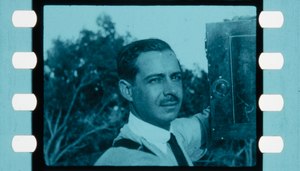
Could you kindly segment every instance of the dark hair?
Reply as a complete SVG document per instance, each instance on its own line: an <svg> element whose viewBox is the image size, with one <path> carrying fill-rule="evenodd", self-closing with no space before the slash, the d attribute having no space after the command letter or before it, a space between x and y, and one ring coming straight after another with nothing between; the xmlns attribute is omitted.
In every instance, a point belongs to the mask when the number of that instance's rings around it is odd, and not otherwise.
<svg viewBox="0 0 300 171"><path fill-rule="evenodd" d="M117 63L119 78L122 79L133 82L135 79L135 77L138 72L138 68L136 65L136 61L138 57L141 53L152 51L160 51L169 50L173 51L169 45L165 42L159 39L143 39L145 40L141 40L133 42L123 47L120 52L117 58Z"/></svg>

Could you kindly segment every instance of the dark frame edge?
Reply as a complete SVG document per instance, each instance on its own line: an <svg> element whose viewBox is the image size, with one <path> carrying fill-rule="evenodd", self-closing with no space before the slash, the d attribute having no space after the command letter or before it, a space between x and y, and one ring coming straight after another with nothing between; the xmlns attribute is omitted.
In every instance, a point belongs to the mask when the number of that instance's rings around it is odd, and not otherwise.
<svg viewBox="0 0 300 171"><path fill-rule="evenodd" d="M43 116L44 96L43 89L44 85L43 76L43 68L44 64L43 59L43 3L39 0L32 0L32 8L36 13L38 18L37 22L35 26L32 30L32 49L35 53L37 57L37 64L35 68L32 73L32 91L36 96L38 102L36 108L32 114L32 132L35 137L37 141L37 146L36 150L32 154L32 170L34 171L43 170L45 165L44 159L39 157L43 155L43 121Z"/></svg>
<svg viewBox="0 0 300 171"><path fill-rule="evenodd" d="M32 133L36 138L37 142L37 148L32 154L32 171L45 171L52 170L50 171L76 170L80 171L85 170L91 171L96 170L141 170L139 169L150 170L156 169L161 170L180 170L184 169L193 170L204 169L204 171L222 170L231 171L236 170L263 171L263 156L258 147L258 140L263 134L263 113L258 106L258 101L261 94L263 94L263 73L258 64L258 57L263 51L263 29L259 26L258 17L261 11L263 11L263 0L201 0L178 0L147 0L143 1L137 0L126 0L126 2L121 0L106 0L102 1L92 0L37 0L32 0L32 8L36 13L38 17L37 24L32 30L32 51L36 53L38 60L36 67L32 73L32 91L36 96L38 101L36 109L32 113ZM257 122L256 134L257 136L256 165L252 167L174 167L95 167L91 166L83 167L76 167L72 166L68 167L52 167L46 166L43 156L43 117L44 95L43 68L44 64L43 59L43 19L44 5L72 5L77 5L242 5L250 5L256 7L257 21L257 28L256 53L257 57L256 72L256 89L257 111L256 109L257 117Z"/></svg>

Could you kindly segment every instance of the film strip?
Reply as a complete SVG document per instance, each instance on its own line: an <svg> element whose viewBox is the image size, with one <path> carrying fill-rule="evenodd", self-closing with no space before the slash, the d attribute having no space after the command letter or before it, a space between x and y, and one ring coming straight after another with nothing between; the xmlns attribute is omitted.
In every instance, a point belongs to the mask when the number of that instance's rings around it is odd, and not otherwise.
<svg viewBox="0 0 300 171"><path fill-rule="evenodd" d="M12 106L15 111L34 111L38 107L40 111L44 106L39 106L40 101L38 101L36 96L30 93L24 94L20 94L16 93L12 98ZM22 69L28 70L33 69L38 65L38 67L43 68L43 66L36 64L41 60L34 52L17 52L12 55L12 64L15 69ZM30 135L15 135L12 140L12 149L16 152L34 152L40 143L37 140L42 140L42 137ZM258 104L261 111L268 112L275 112L282 111L284 106L284 101L282 95L278 94L262 94L258 99ZM16 10L12 16L12 24L19 29L35 28L38 17L34 11L26 10ZM258 64L261 69L266 70L279 70L283 67L284 59L281 53L268 52L268 53L263 52L259 54ZM260 13L258 18L260 26L265 29L279 29L283 26L284 20L283 14L279 11L264 11ZM283 139L279 136L263 136L259 138L258 146L261 153L278 153L282 152L284 146ZM35 163L32 169L40 169L41 165ZM233 2L222 2L218 1L217 4L230 4ZM36 5L39 9L46 4L41 3L41 4ZM236 168L227 168L221 167L220 169L234 170ZM78 167L70 166L69 169L81 169ZM243 1L237 1L235 5L243 4ZM72 4L72 2L61 2L64 4ZM41 35L37 35L37 38L41 39ZM214 169L205 167L201 169ZM42 23L38 23L39 27L41 27ZM91 2L92 5L95 5L95 2ZM204 5L210 4L207 1ZM250 1L244 4L251 4ZM58 169L65 169L63 166ZM33 118L33 122L38 120ZM41 168L45 169L44 164ZM59 3L54 1L53 4L54 4ZM88 169L93 169L92 167L88 167ZM47 168L51 170L56 168ZM39 89L37 92L41 93ZM34 81L33 86L34 88Z"/></svg>

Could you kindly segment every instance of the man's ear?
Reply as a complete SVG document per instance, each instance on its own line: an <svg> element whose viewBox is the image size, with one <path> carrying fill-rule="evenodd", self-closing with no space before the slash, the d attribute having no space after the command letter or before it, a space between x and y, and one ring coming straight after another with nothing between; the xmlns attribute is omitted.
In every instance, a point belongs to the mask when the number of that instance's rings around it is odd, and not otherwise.
<svg viewBox="0 0 300 171"><path fill-rule="evenodd" d="M131 102L133 100L132 95L132 84L129 82L125 80L121 79L119 82L119 87L121 95L126 99Z"/></svg>

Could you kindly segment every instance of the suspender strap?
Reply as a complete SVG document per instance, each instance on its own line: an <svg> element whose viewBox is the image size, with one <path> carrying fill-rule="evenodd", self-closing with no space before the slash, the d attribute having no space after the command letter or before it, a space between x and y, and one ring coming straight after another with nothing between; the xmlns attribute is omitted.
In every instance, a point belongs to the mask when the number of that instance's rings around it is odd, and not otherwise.
<svg viewBox="0 0 300 171"><path fill-rule="evenodd" d="M175 157L179 166L188 166L188 163L177 141L175 136L171 132L171 136L169 141L168 142Z"/></svg>
<svg viewBox="0 0 300 171"><path fill-rule="evenodd" d="M131 149L139 150L147 153L151 153L151 154L155 155L154 153L145 146L138 143L132 140L123 138L123 139L118 140L112 145L115 147L123 147Z"/></svg>

